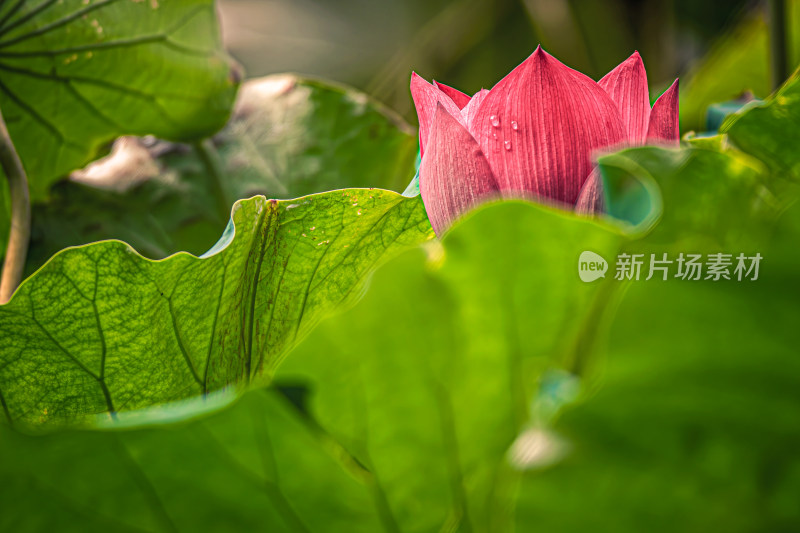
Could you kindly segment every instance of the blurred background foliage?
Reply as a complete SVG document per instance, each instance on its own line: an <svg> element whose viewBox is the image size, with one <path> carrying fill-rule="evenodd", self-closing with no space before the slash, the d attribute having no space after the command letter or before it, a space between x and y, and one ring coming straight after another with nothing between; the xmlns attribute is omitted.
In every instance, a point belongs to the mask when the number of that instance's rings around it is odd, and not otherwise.
<svg viewBox="0 0 800 533"><path fill-rule="evenodd" d="M445 82L471 94L482 88L489 88L529 55L538 43L568 65L597 80L637 49L644 59L654 97L677 77L682 77L682 131L703 129L706 108L713 103L738 97L746 89L763 98L770 92L767 3L749 0L714 1L672 0L658 1L628 0L345 0L219 0L223 34L228 50L243 63L250 77L290 70L339 81L362 89L412 121L416 120L408 90L410 71ZM798 2L788 2L788 25L800 28ZM800 56L797 45L788 54L792 65ZM796 30L788 34L797 43Z"/></svg>

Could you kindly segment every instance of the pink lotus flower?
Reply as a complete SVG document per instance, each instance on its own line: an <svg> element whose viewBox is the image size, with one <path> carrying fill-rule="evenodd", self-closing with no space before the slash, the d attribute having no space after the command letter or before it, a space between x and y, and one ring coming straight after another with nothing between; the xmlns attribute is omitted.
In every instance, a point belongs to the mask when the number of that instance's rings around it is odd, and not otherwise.
<svg viewBox="0 0 800 533"><path fill-rule="evenodd" d="M660 96L651 109L645 69L639 54L635 53L597 82L565 65L538 47L535 52L489 91L483 89L471 97L438 82L429 83L412 72L411 90L420 123L419 134L422 159L420 170L420 191L434 230L440 236L455 219L482 201L494 197L532 196L568 205L580 212L596 212L602 209L598 175L593 170L592 157L595 152L605 148L658 143L678 144L678 80Z"/></svg>

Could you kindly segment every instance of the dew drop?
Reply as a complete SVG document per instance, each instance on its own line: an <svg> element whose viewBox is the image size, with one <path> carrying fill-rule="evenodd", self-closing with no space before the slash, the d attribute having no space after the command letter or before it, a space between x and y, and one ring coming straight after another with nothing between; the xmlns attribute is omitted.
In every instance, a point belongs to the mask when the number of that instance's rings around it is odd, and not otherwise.
<svg viewBox="0 0 800 533"><path fill-rule="evenodd" d="M515 121L511 121L511 128L516 131L519 127L517 122Z"/></svg>
<svg viewBox="0 0 800 533"><path fill-rule="evenodd" d="M496 115L491 115L490 117L490 121L492 125L492 126L496 128L500 126L500 121L498 116Z"/></svg>
<svg viewBox="0 0 800 533"><path fill-rule="evenodd" d="M498 134L494 133L492 135L495 140L497 139L497 135Z"/></svg>
<svg viewBox="0 0 800 533"><path fill-rule="evenodd" d="M509 151L512 149L512 145L510 140L506 140L505 142L504 140L504 146L507 151Z"/></svg>

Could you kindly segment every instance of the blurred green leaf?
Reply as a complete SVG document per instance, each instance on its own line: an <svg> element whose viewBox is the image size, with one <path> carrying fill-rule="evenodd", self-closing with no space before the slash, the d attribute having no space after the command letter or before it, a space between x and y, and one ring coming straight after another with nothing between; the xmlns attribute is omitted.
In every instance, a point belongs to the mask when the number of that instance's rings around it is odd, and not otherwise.
<svg viewBox="0 0 800 533"><path fill-rule="evenodd" d="M800 160L797 153L797 147L800 143L800 129L797 125L800 121L800 72L795 72L791 78L772 96L762 103L741 113L731 116L721 129L737 147L765 162L775 174L783 178L800 181Z"/></svg>
<svg viewBox="0 0 800 533"><path fill-rule="evenodd" d="M359 91L330 83L293 75L275 75L249 81L243 85L231 122L217 137L221 159L230 184L229 195L253 189L274 198L290 198L345 187L380 187L400 192L414 174L418 142L416 131L393 112Z"/></svg>
<svg viewBox="0 0 800 533"><path fill-rule="evenodd" d="M0 498L5 503L0 518L0 530L82 532L109 531L180 531L357 532L370 533L381 530L381 520L375 510L376 491L371 475L345 454L311 424L297 417L292 407L274 390L252 391L226 410L186 421L187 413L225 406L225 398L215 398L149 413L150 424L134 425L124 431L74 430L41 436L28 436L0 424L0 454L13 460L0 460ZM154 418L166 423L183 420L167 428L152 423Z"/></svg>
<svg viewBox="0 0 800 533"><path fill-rule="evenodd" d="M247 81L242 85L231 121L214 139L223 191L218 191L196 150L189 146L146 139L125 138L117 141L110 156L72 175L74 179L56 184L48 200L34 205L32 241L27 270L31 273L61 248L112 238L124 240L148 258L161 258L181 250L199 254L211 247L227 222L218 215L219 194L231 201L261 194L269 198L291 198L322 191L350 187L378 187L401 191L413 174L417 140L410 127L386 109L359 92L291 75L278 75ZM0 227L1 240L8 232Z"/></svg>
<svg viewBox="0 0 800 533"><path fill-rule="evenodd" d="M40 2L22 0L4 3L0 9L0 104L12 138L28 173L33 197L42 198L53 181L82 166L98 155L104 144L123 134L151 134L170 140L198 139L212 134L227 122L238 82L238 75L233 75L231 63L222 49L212 0L135 1L105 0L44 0Z"/></svg>
<svg viewBox="0 0 800 533"><path fill-rule="evenodd" d="M431 238L433 234L420 198L406 198L387 190L349 189L278 202L260 197L236 203L229 228L211 253L201 259L183 252L159 262L148 261L122 242L108 241L62 251L21 285L9 303L0 307L0 396L6 417L21 424L62 423L89 414L130 410L197 395L251 379L267 380L286 351L309 331L325 313L359 295L365 277L376 264L406 247Z"/></svg>
<svg viewBox="0 0 800 533"><path fill-rule="evenodd" d="M776 249L763 249L762 279L755 282L663 282L634 284L628 291L611 332L610 353L599 392L565 413L554 429L569 442L572 452L563 462L543 472L530 472L522 483L517 519L519 531L556 529L564 532L593 530L599 524L611 531L770 531L793 531L800 523L796 497L800 488L800 423L795 415L800 407L800 367L797 356L799 309L796 296L797 280L783 279L789 286L773 284L777 277L770 272Z"/></svg>
<svg viewBox="0 0 800 533"><path fill-rule="evenodd" d="M755 11L730 32L719 39L710 52L681 79L680 109L681 131L705 131L706 111L710 105L739 98L744 92L750 92L762 99L772 92L769 68L769 50L768 27L761 11ZM787 2L788 46L790 65L797 65L800 60L800 2L793 0Z"/></svg>
<svg viewBox="0 0 800 533"><path fill-rule="evenodd" d="M609 214L615 218L636 220L647 218L639 212L659 214L658 220L641 221L655 226L647 241L667 246L699 247L724 249L733 244L742 244L745 239L754 240L776 219L779 203L771 189L772 181L762 163L736 150L721 150L701 145L692 145L678 150L653 147L632 148L599 158L599 166L606 181L606 203ZM655 201L656 205L648 207L647 200Z"/></svg>

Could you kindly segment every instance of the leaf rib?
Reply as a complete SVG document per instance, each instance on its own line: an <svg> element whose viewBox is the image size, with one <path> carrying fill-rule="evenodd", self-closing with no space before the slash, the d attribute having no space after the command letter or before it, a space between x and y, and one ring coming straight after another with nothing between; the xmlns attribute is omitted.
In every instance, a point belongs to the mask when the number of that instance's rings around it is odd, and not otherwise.
<svg viewBox="0 0 800 533"><path fill-rule="evenodd" d="M189 369L193 378L201 388L204 388L204 383L200 378L185 346L178 327L176 315L175 316L172 297L167 298L167 299L171 322L180 351Z"/></svg>
<svg viewBox="0 0 800 533"><path fill-rule="evenodd" d="M79 367L80 369L99 382L100 378L87 367L60 344L35 316L34 312L32 307L30 318L53 344L65 355Z"/></svg>
<svg viewBox="0 0 800 533"><path fill-rule="evenodd" d="M267 231L266 222L268 213L271 215L275 213L276 201L269 201L259 219L257 230L261 237L261 244L251 288L250 295L248 325L245 368L247 382L249 382L251 375L252 353L254 334L256 297L258 290L258 286L260 279L260 274L266 249L267 239Z"/></svg>
<svg viewBox="0 0 800 533"><path fill-rule="evenodd" d="M27 0L18 0L15 5L11 7L11 8L3 17L0 21L0 31L2 31L7 23L19 10L26 1Z"/></svg>
<svg viewBox="0 0 800 533"><path fill-rule="evenodd" d="M268 340L271 329L277 300L282 288L284 279L288 264L288 259L283 263L283 267L277 284L277 288L272 300L272 304L270 307L270 315L265 330L265 335ZM262 368L266 350L263 350L259 355L259 360L255 370L260 371ZM298 241L296 241L292 248L292 254L296 246Z"/></svg>
<svg viewBox="0 0 800 533"><path fill-rule="evenodd" d="M294 509L282 491L280 484L277 463L275 459L272 443L269 433L269 429L256 411L250 410L251 418L254 428L253 434L256 441L255 446L259 451L262 461L262 467L265 479L262 487L269 498L277 508L287 526L303 533L311 532ZM271 479L268 465L271 466L275 480Z"/></svg>
<svg viewBox="0 0 800 533"><path fill-rule="evenodd" d="M17 58L48 57L56 57L61 55L88 52L97 52L110 49L132 47L147 44L159 44L185 54L203 57L211 57L215 53L204 50L194 49L171 41L168 34L156 34L154 35L123 39L112 40L99 43L80 45L51 50L7 51L0 50L0 57Z"/></svg>
<svg viewBox="0 0 800 533"><path fill-rule="evenodd" d="M152 484L143 471L141 466L134 458L122 440L116 434L113 440L115 445L113 448L116 453L128 470L137 486L140 488L148 504L167 531L178 533L178 529L167 512L164 503Z"/></svg>
<svg viewBox="0 0 800 533"><path fill-rule="evenodd" d="M7 34L16 28L26 23L43 12L51 6L55 4L58 0L46 0L34 8L29 12L7 26L0 29L0 37Z"/></svg>
<svg viewBox="0 0 800 533"><path fill-rule="evenodd" d="M219 312L221 308L224 291L228 264L223 261L223 268L217 304L212 325L211 332L204 371L203 382L203 394L208 394L208 385L209 369L216 332L217 324L219 316Z"/></svg>
<svg viewBox="0 0 800 533"><path fill-rule="evenodd" d="M352 255L367 235L370 235L380 222L384 220L389 214L401 204L396 204L384 212L369 229L368 231L363 234L355 244L351 247L351 251L343 257L341 261L335 265L332 269L316 282L313 286L308 288L311 292L315 291L323 282L327 280L337 267L344 263L345 260ZM403 230L406 229L405 225L412 214L410 211L409 216L403 226ZM382 246L386 249L388 247L382 239ZM315 281L312 276L310 283ZM380 259L379 257L376 262Z"/></svg>
<svg viewBox="0 0 800 533"><path fill-rule="evenodd" d="M95 263L95 279L94 290L91 302L101 345L101 356L100 373L98 379L102 390L111 416L116 418L116 413L110 392L105 381L105 369L107 354L107 345L104 331L101 324L99 312L97 306L97 292L99 273L97 263Z"/></svg>
<svg viewBox="0 0 800 533"><path fill-rule="evenodd" d="M134 89L128 86L114 83L110 81L97 78L92 78L84 76L70 75L59 74L55 72L40 72L0 62L0 70L3 70L40 79L58 81L67 81L80 83L91 84L111 91L120 92L144 99L148 101L157 103L158 99L155 95L139 90ZM207 102L206 98L186 93L181 94L166 92L161 92L162 98L181 99L198 102Z"/></svg>
<svg viewBox="0 0 800 533"><path fill-rule="evenodd" d="M314 283L318 269L330 248L333 243L327 246L325 250L318 260L310 277L305 291L303 300L294 333L294 340L297 340L305 311L309 295L312 290L312 284ZM357 241L356 246L362 242L366 235L370 235L375 228L393 211L397 204L383 212L381 215L369 229L361 235L360 239ZM341 234L341 231L334 239L334 244ZM324 277L326 278L330 275L331 271ZM314 289L320 285L316 283Z"/></svg>
<svg viewBox="0 0 800 533"><path fill-rule="evenodd" d="M71 14L59 20L46 25L38 29L9 40L4 41L0 41L0 48L7 47L29 39L43 35L68 24L73 21L91 12L117 2L120 0L101 0L100 2L90 5ZM0 32L1 37L5 32Z"/></svg>
<svg viewBox="0 0 800 533"><path fill-rule="evenodd" d="M7 420L9 424L13 426L13 420L9 410L8 406L4 397L1 388L0 391L0 405L2 405L3 410L5 414Z"/></svg>
<svg viewBox="0 0 800 533"><path fill-rule="evenodd" d="M464 526L459 529L468 533L474 531L469 515L463 474L461 466L458 442L452 405L448 392L442 384L434 380L432 384L436 398L436 404L439 415L442 437L447 451L446 456L451 478L451 485L452 495L456 506L455 513L459 524Z"/></svg>
<svg viewBox="0 0 800 533"><path fill-rule="evenodd" d="M22 100L1 81L0 82L0 90L4 93L22 109L28 113L63 144L71 144L61 132L50 122L42 116L32 107Z"/></svg>

